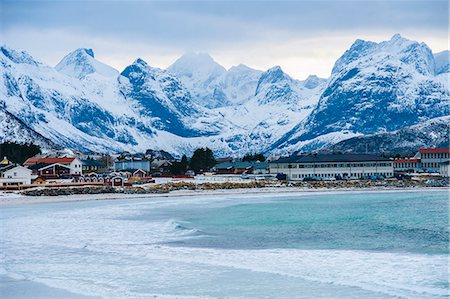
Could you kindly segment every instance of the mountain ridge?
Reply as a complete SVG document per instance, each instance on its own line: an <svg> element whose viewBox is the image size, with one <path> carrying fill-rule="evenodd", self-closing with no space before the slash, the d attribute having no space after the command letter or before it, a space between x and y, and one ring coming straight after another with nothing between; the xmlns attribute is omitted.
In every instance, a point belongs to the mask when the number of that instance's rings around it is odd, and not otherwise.
<svg viewBox="0 0 450 299"><path fill-rule="evenodd" d="M325 80L313 75L302 81L291 78L278 65L262 72L241 64L226 70L206 54L191 54L182 59L182 68L170 67L166 70L156 68L139 58L120 72L97 60L92 49L80 48L66 55L55 68L45 65L27 53L2 46L0 50L0 105L34 131L66 147L89 151L144 151L149 148L166 151L178 155L192 152L196 147L208 146L221 156L231 155L237 156L252 152L263 152L276 155L309 150L316 150L355 136L396 130L450 114L448 75L448 51L434 54L425 44L408 40L398 35L382 43L358 40L336 61L331 77ZM175 75L181 69L192 77ZM197 58L201 61L199 68L193 63ZM193 78L193 70L202 76ZM197 86L205 86L204 90L199 90ZM205 106L204 99L211 102Z"/></svg>

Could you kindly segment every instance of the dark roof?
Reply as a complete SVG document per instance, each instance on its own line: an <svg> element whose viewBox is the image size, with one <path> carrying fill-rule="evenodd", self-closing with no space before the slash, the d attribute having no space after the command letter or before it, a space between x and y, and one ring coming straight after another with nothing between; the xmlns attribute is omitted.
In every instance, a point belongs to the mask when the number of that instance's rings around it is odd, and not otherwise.
<svg viewBox="0 0 450 299"><path fill-rule="evenodd" d="M82 165L85 166L93 166L102 167L105 165L101 162L96 160L80 160L82 161Z"/></svg>
<svg viewBox="0 0 450 299"><path fill-rule="evenodd" d="M17 166L16 164L9 164L7 165L6 165L0 168L0 172L4 172Z"/></svg>
<svg viewBox="0 0 450 299"><path fill-rule="evenodd" d="M49 163L39 163L37 164L36 164L28 166L29 169L33 170L37 170L48 165L52 165Z"/></svg>
<svg viewBox="0 0 450 299"><path fill-rule="evenodd" d="M278 159L270 163L310 163L331 162L354 162L377 161L390 161L390 159L383 157L374 155L364 154L309 154L311 155L306 155L292 156Z"/></svg>
<svg viewBox="0 0 450 299"><path fill-rule="evenodd" d="M233 168L242 169L252 168L259 169L268 168L268 162L260 162L254 161L250 162L246 161L238 161L234 162L226 162L218 164L214 167L217 169L229 169Z"/></svg>

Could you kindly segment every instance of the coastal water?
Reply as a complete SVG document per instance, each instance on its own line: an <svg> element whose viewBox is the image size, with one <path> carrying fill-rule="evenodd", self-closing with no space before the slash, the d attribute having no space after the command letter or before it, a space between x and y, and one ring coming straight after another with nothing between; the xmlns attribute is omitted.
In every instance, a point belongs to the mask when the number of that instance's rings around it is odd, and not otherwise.
<svg viewBox="0 0 450 299"><path fill-rule="evenodd" d="M0 211L1 237L0 275L36 282L78 294L108 298L449 298L449 204L447 191L408 191L404 192L355 192L206 196L137 200L103 201L59 203L2 207ZM0 282L0 296L2 290L6 284Z"/></svg>

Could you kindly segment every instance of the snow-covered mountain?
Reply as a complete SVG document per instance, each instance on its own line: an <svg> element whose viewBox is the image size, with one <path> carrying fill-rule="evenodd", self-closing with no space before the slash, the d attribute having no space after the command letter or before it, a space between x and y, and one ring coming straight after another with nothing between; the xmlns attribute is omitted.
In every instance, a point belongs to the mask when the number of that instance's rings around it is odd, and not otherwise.
<svg viewBox="0 0 450 299"><path fill-rule="evenodd" d="M448 73L450 72L450 51L446 50L448 51L444 51L434 54L435 68L435 73L436 75Z"/></svg>
<svg viewBox="0 0 450 299"><path fill-rule="evenodd" d="M166 71L152 68L139 59L114 77L109 71L105 77L104 67L100 73L95 72L102 63L94 60L92 51L79 49L66 56L58 65L58 70L33 59L28 53L2 47L0 54L1 69L0 86L0 101L6 110L15 116L33 130L63 146L89 151L140 151L150 148L164 149L173 152L184 145L176 139L180 136L200 136L212 134L217 127L214 123L200 122L206 116L214 121L214 117L190 104L190 95L180 82ZM80 55L84 59L71 59Z"/></svg>
<svg viewBox="0 0 450 299"><path fill-rule="evenodd" d="M364 153L416 153L418 148L429 147L444 147L448 148L450 145L450 115L445 117L435 118L419 124L403 128L397 131L375 134L348 139L335 144L324 151L339 152Z"/></svg>
<svg viewBox="0 0 450 299"><path fill-rule="evenodd" d="M119 72L115 69L107 65L102 63L95 59L93 49L88 49L80 48L70 53L66 56L56 65L55 69L61 73L65 74L72 77L80 79L84 78L89 75L98 75L106 77L117 77Z"/></svg>
<svg viewBox="0 0 450 299"><path fill-rule="evenodd" d="M215 85L211 83L226 72L226 69L215 61L214 61L212 57L205 53L187 53L174 62L168 69L172 73L179 78L184 85L191 91L193 98L199 105L210 108L227 105L229 103L223 98L222 94L215 94Z"/></svg>
<svg viewBox="0 0 450 299"><path fill-rule="evenodd" d="M220 156L230 155L237 156L253 152L280 154L319 149L356 136L394 131L438 117L450 115L448 51L435 54L425 45L396 35L391 40L379 43L357 40L336 62L330 78L326 79L310 76L304 81L295 80L277 66L263 72L241 65L226 70L206 54L186 54L166 70L155 68L138 58L121 72L97 60L91 49L78 49L66 55L55 68L46 65L25 52L4 47L0 47L0 105L4 112L0 117L0 128L14 132L11 119L15 119L25 126L23 130L37 133L63 147L96 152L163 150L178 156L184 153L189 154L197 147L208 146Z"/></svg>
<svg viewBox="0 0 450 299"><path fill-rule="evenodd" d="M331 75L317 105L309 116L284 136L272 146L273 150L281 152L290 152L296 150L308 150L329 145L356 135L377 133L397 130L403 127L413 125L435 117L450 115L450 97L448 82L448 73L442 72L437 73L435 59L430 49L423 43L408 40L396 34L391 40L379 43L357 40L336 62ZM445 64L439 61L440 66Z"/></svg>
<svg viewBox="0 0 450 299"><path fill-rule="evenodd" d="M193 101L201 106L209 108L215 108L241 104L253 96L254 96L257 83L262 72L251 68L242 64L232 67L227 71L224 67L220 65L210 56L204 53L189 53L184 55L167 68L172 73L179 78L184 85L190 90Z"/></svg>
<svg viewBox="0 0 450 299"><path fill-rule="evenodd" d="M1 142L14 142L22 144L34 144L40 146L44 150L53 150L61 148L52 142L52 141L31 129L19 119L13 115L2 108L0 108L0 128L2 128L0 131L0 138Z"/></svg>

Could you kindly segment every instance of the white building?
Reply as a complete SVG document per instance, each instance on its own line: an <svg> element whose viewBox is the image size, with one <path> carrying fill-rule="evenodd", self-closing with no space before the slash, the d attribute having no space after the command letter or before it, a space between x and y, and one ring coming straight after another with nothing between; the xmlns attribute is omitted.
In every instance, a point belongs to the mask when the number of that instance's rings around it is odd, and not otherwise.
<svg viewBox="0 0 450 299"><path fill-rule="evenodd" d="M450 177L450 171L449 164L450 166L450 161L446 161L440 164L440 176L443 177Z"/></svg>
<svg viewBox="0 0 450 299"><path fill-rule="evenodd" d="M70 175L82 175L82 161L75 157L33 157L28 159L24 162L24 166L33 169L38 170L46 166L56 164L64 165L70 169Z"/></svg>
<svg viewBox="0 0 450 299"><path fill-rule="evenodd" d="M18 185L31 184L31 179L32 171L28 168L16 165L11 164L0 169L0 186L9 186Z"/></svg>
<svg viewBox="0 0 450 299"><path fill-rule="evenodd" d="M431 172L439 172L440 168L440 164L449 160L450 158L450 148L422 148L416 156L419 156L421 160L421 167L425 170Z"/></svg>
<svg viewBox="0 0 450 299"><path fill-rule="evenodd" d="M393 162L389 159L374 155L358 154L310 154L312 155L292 156L283 158L270 162L270 173L275 174L285 174L288 180L302 180L306 178L331 178L358 179L373 176L393 177Z"/></svg>

